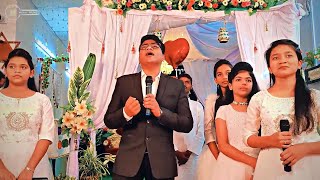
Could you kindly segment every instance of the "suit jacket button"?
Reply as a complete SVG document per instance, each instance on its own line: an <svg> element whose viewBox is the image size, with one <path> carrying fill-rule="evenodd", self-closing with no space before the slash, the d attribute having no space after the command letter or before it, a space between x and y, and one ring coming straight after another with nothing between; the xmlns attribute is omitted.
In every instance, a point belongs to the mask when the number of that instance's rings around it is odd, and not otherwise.
<svg viewBox="0 0 320 180"><path fill-rule="evenodd" d="M149 137L146 137L146 140L149 140Z"/></svg>
<svg viewBox="0 0 320 180"><path fill-rule="evenodd" d="M147 119L147 123L150 123L149 119L148 121Z"/></svg>

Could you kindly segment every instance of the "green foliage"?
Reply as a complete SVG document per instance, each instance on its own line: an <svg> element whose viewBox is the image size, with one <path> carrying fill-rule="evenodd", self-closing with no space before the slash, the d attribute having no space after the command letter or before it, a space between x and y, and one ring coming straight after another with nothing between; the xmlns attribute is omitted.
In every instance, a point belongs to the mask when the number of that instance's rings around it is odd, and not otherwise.
<svg viewBox="0 0 320 180"><path fill-rule="evenodd" d="M77 67L76 70L73 75L73 78L72 78L77 89L79 88L84 81L84 74L81 68L79 67Z"/></svg>
<svg viewBox="0 0 320 180"><path fill-rule="evenodd" d="M96 61L96 57L95 54L90 53L86 60L86 61L83 68L84 76L84 81L86 81L92 78L93 73L95 68Z"/></svg>
<svg viewBox="0 0 320 180"><path fill-rule="evenodd" d="M103 129L98 129L96 133L96 146L102 145L105 140L109 137L114 134L114 133L105 128Z"/></svg>
<svg viewBox="0 0 320 180"><path fill-rule="evenodd" d="M78 97L84 96L82 95L86 92L85 91L87 88L91 80L92 79L89 79L87 80L83 83L81 85L78 92Z"/></svg>
<svg viewBox="0 0 320 180"><path fill-rule="evenodd" d="M97 180L101 178L103 176L105 176L110 173L109 172L107 168L105 167L103 163L100 159L99 156L96 156L93 151L89 148L85 149L87 150L81 150L82 155L83 156L79 157L79 163L80 179L84 179L86 178L92 180Z"/></svg>
<svg viewBox="0 0 320 180"><path fill-rule="evenodd" d="M315 66L315 60L318 60L319 62L320 58L320 48L317 49L317 50L313 52L314 51L310 51L306 52L306 56L303 59L303 60L307 65L307 67L311 67Z"/></svg>

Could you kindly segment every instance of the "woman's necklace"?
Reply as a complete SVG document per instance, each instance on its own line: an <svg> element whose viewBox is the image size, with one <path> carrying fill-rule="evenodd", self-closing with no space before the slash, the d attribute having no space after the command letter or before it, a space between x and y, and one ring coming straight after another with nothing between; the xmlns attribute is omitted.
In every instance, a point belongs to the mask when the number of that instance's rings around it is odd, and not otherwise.
<svg viewBox="0 0 320 180"><path fill-rule="evenodd" d="M241 102L233 101L232 103L236 105L242 105L247 106L248 104L248 102Z"/></svg>

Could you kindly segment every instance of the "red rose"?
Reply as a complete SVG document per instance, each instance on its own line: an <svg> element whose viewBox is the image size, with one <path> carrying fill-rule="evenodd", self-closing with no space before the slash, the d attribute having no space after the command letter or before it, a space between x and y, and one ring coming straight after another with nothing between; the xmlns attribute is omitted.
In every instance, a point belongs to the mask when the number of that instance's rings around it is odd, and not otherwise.
<svg viewBox="0 0 320 180"><path fill-rule="evenodd" d="M121 9L117 9L117 14L122 15L123 15L123 10Z"/></svg>
<svg viewBox="0 0 320 180"><path fill-rule="evenodd" d="M132 6L132 2L130 1L126 3L126 6L130 8Z"/></svg>
<svg viewBox="0 0 320 180"><path fill-rule="evenodd" d="M264 3L263 6L265 9L267 7L267 3Z"/></svg>
<svg viewBox="0 0 320 180"><path fill-rule="evenodd" d="M238 7L238 0L232 0L231 4L236 7L237 5Z"/></svg>
<svg viewBox="0 0 320 180"><path fill-rule="evenodd" d="M155 11L156 9L157 11L156 6L155 4L154 4L151 5L151 10Z"/></svg>
<svg viewBox="0 0 320 180"><path fill-rule="evenodd" d="M219 3L214 3L213 6L214 9L217 9L219 5L217 4Z"/></svg>

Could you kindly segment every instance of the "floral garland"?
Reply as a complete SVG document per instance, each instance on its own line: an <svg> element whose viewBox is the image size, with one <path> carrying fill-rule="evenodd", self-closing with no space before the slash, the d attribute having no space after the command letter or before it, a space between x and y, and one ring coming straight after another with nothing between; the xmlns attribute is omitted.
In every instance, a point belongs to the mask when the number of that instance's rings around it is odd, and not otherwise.
<svg viewBox="0 0 320 180"><path fill-rule="evenodd" d="M283 3L288 0L118 0L115 2L112 0L95 0L97 4L101 7L105 7L113 9L117 9L117 14L121 15L125 15L127 11L132 9L141 10L162 10L166 11L175 10L185 11L200 10L205 12L212 11L225 11L226 14L230 14L233 10L247 10L250 15L254 13L258 10L266 10L272 7Z"/></svg>
<svg viewBox="0 0 320 180"><path fill-rule="evenodd" d="M62 56L54 58L49 57L43 58L38 58L38 62L39 60L42 64L41 74L40 78L41 82L41 89L43 90L47 89L49 85L50 67L53 61L54 62L65 62L69 63L69 57L67 56L62 55Z"/></svg>

